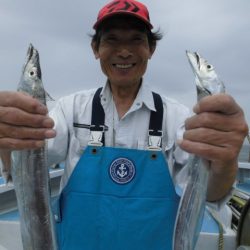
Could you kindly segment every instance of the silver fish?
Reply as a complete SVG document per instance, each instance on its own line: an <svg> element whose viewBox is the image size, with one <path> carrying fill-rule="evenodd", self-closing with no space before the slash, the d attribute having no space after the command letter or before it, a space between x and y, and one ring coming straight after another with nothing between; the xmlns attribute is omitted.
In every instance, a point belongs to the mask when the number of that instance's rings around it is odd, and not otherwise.
<svg viewBox="0 0 250 250"><path fill-rule="evenodd" d="M194 250L201 228L205 207L207 189L209 173L209 162L197 156L194 155L190 157L189 163L189 175L187 184L184 189L179 206L176 221L173 242L173 250ZM197 92L197 97L198 101L203 97L219 93L225 93L225 88L223 83L219 78L216 73L213 66L210 64L196 52L192 53L187 51L187 56L192 69L195 75L195 79Z"/></svg>
<svg viewBox="0 0 250 250"><path fill-rule="evenodd" d="M12 176L17 198L20 220L22 241L24 250L53 250L57 249L57 243L54 222L50 205L50 198L49 175L46 157L46 147L38 149L32 150L12 151ZM20 82L18 86L18 90L26 93L37 99L45 105L46 105L46 93L43 87L41 76L41 71L38 51L30 44L27 54L27 60L24 66Z"/></svg>

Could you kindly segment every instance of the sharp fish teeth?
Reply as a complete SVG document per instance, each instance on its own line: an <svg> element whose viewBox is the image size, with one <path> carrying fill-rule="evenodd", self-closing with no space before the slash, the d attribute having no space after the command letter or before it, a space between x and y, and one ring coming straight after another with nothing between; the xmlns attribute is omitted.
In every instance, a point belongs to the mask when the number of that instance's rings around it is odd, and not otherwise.
<svg viewBox="0 0 250 250"><path fill-rule="evenodd" d="M116 64L114 65L118 68L126 69L129 68L133 66L133 64Z"/></svg>

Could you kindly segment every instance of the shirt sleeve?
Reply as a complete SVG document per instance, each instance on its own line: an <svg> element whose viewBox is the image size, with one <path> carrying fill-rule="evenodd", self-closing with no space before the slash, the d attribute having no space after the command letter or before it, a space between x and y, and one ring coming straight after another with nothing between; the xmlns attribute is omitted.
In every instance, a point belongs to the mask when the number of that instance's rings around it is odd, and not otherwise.
<svg viewBox="0 0 250 250"><path fill-rule="evenodd" d="M53 109L49 112L49 116L53 119L54 123L54 128L56 131L56 137L48 140L48 165L50 166L54 164L57 164L65 160L67 156L69 136L68 127L67 121L64 109L63 108L63 101L62 99L57 102L57 103Z"/></svg>
<svg viewBox="0 0 250 250"><path fill-rule="evenodd" d="M189 158L189 154L181 149L178 145L177 141L183 138L183 134L185 130L185 121L191 114L189 109L185 106L174 100L164 97L163 96L164 112L163 129L166 133L163 133L163 144L167 146L165 146L165 152L167 163L168 161L169 170L173 180L173 183L177 186L183 188L186 182L188 173L187 169L188 169L187 163Z"/></svg>

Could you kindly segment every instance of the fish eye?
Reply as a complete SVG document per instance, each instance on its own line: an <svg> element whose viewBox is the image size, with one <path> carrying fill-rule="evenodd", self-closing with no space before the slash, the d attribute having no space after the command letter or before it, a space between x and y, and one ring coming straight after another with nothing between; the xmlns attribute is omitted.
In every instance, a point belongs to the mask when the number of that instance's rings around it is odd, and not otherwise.
<svg viewBox="0 0 250 250"><path fill-rule="evenodd" d="M29 72L29 76L32 77L36 75L37 74L37 70L36 67L32 67L34 68L31 68Z"/></svg>

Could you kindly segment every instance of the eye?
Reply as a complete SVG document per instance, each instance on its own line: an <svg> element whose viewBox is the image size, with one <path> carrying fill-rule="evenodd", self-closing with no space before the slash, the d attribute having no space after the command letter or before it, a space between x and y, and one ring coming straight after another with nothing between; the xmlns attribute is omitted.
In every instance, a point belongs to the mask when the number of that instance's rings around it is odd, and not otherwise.
<svg viewBox="0 0 250 250"><path fill-rule="evenodd" d="M111 41L115 41L118 40L114 37L109 37L105 40Z"/></svg>
<svg viewBox="0 0 250 250"><path fill-rule="evenodd" d="M139 36L137 36L132 39L135 40L139 41L143 40L143 38Z"/></svg>
<svg viewBox="0 0 250 250"><path fill-rule="evenodd" d="M132 41L134 41L136 43L141 43L147 40L148 39L140 34L139 35L135 35L132 39Z"/></svg>
<svg viewBox="0 0 250 250"><path fill-rule="evenodd" d="M214 67L212 65L208 64L207 67L208 70L210 70Z"/></svg>
<svg viewBox="0 0 250 250"><path fill-rule="evenodd" d="M33 67L34 68L31 68L29 72L29 76L31 77L35 76L37 72L37 68Z"/></svg>
<svg viewBox="0 0 250 250"><path fill-rule="evenodd" d="M103 40L109 42L114 42L118 40L119 39L115 36L113 35L109 35L105 37L104 36Z"/></svg>

